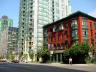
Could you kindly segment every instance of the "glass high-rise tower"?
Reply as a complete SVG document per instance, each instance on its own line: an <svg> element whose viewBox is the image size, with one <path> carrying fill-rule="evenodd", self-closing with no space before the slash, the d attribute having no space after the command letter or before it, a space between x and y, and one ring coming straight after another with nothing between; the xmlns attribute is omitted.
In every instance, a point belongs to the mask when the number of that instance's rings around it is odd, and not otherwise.
<svg viewBox="0 0 96 72"><path fill-rule="evenodd" d="M2 18L0 20L0 31L2 31L9 27L12 27L13 25L13 20L8 18L7 16L2 16Z"/></svg>
<svg viewBox="0 0 96 72"><path fill-rule="evenodd" d="M2 16L2 18L0 18L0 56L6 57L7 53L8 45L8 28L13 26L13 20L8 18L7 16Z"/></svg>
<svg viewBox="0 0 96 72"><path fill-rule="evenodd" d="M42 48L43 44L43 29L42 27L47 24L57 20L65 17L71 13L70 0L20 0L20 6L19 21L19 28L18 41L18 45L19 53L22 52L23 54L27 52L28 54L31 50L35 53L37 53L37 50L41 48Z"/></svg>

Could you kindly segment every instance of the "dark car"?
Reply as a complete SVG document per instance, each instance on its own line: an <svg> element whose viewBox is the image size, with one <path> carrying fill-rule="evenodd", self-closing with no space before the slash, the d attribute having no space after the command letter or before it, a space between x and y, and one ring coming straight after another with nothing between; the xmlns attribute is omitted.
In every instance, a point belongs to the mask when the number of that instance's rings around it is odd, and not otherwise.
<svg viewBox="0 0 96 72"><path fill-rule="evenodd" d="M12 63L19 63L19 60L13 60Z"/></svg>

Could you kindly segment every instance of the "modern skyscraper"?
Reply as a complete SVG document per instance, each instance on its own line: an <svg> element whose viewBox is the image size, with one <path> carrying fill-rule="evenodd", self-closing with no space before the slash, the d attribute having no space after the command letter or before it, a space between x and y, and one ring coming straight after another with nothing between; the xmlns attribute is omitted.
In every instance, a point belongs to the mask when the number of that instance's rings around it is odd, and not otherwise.
<svg viewBox="0 0 96 72"><path fill-rule="evenodd" d="M10 27L14 26L13 25L13 20L8 18L7 16L2 16L2 18L0 20L0 30L2 31L7 28Z"/></svg>
<svg viewBox="0 0 96 72"><path fill-rule="evenodd" d="M7 45L8 46L7 40L8 42L8 28L13 26L13 21L6 16L2 16L2 18L0 20L0 55L5 57L7 53L7 47L8 49Z"/></svg>
<svg viewBox="0 0 96 72"><path fill-rule="evenodd" d="M19 53L23 52L23 55L25 52L25 54L32 50L35 53L37 53L37 50L41 48L42 48L43 44L43 29L42 27L47 24L62 18L65 17L71 13L70 3L69 1L71 0L20 0L20 6L19 21L19 25L18 44Z"/></svg>
<svg viewBox="0 0 96 72"><path fill-rule="evenodd" d="M0 52L1 54L0 55L6 58L7 57L8 58L11 55L11 56L14 55L14 56L17 55L17 53L18 51L17 51L17 38L18 36L17 35L19 35L17 33L18 32L18 28L15 27L9 27L8 28L1 32L1 40L0 40ZM11 54L13 54L11 55Z"/></svg>
<svg viewBox="0 0 96 72"><path fill-rule="evenodd" d="M8 38L8 39L7 43L8 45L7 48L8 46L7 53L8 54L10 54L8 55L13 54L14 56L18 56L17 55L18 50L17 49L18 45L17 47L18 34L18 28L16 27L9 27L8 30L8 36L7 34Z"/></svg>

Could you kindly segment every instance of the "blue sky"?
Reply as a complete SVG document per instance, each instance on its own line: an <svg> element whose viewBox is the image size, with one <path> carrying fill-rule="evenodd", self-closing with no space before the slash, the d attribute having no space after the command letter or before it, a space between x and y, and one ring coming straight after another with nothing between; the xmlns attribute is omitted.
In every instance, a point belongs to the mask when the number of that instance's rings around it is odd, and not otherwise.
<svg viewBox="0 0 96 72"><path fill-rule="evenodd" d="M21 0L0 0L0 19L3 15L7 15L9 18L13 19L14 26L13 24L13 26L17 27L18 26L19 12L19 3L20 5L19 1ZM71 0L71 7L72 5L71 9L72 7L72 12L75 12L79 10L80 11L82 11L96 17L96 0Z"/></svg>
<svg viewBox="0 0 96 72"><path fill-rule="evenodd" d="M71 0L72 12L74 12L78 10L82 11L91 15L93 15L94 11L96 14L96 0Z"/></svg>
<svg viewBox="0 0 96 72"><path fill-rule="evenodd" d="M0 18L4 15L8 16L9 18L13 19L13 24L14 22L13 26L17 27L18 25L18 21L19 17L18 19L19 15L19 3L20 5L19 1L21 0L0 0Z"/></svg>

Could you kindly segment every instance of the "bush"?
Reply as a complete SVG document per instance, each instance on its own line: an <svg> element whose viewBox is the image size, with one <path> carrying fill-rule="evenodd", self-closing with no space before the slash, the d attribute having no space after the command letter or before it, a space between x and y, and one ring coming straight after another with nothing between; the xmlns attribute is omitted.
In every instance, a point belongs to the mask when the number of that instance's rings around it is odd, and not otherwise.
<svg viewBox="0 0 96 72"><path fill-rule="evenodd" d="M88 56L86 59L86 63L89 64L91 63L96 64L96 58L95 57L91 58Z"/></svg>

